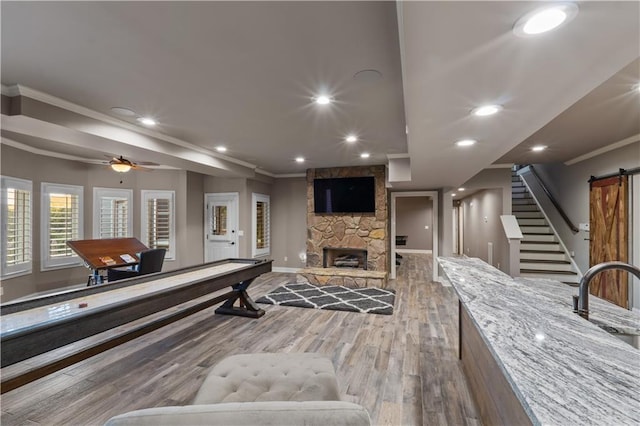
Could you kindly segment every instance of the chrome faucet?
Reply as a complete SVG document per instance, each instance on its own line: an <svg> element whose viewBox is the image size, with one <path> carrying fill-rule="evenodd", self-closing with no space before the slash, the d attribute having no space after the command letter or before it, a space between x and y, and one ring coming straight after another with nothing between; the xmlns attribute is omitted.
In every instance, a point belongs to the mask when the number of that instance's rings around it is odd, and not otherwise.
<svg viewBox="0 0 640 426"><path fill-rule="evenodd" d="M579 284L579 295L574 297L574 311L584 318L588 320L589 308L588 298L589 296L589 285L593 278L599 273L603 271L612 269L623 270L633 274L640 280L640 268L620 261L611 261L598 264L590 268L583 276Z"/></svg>

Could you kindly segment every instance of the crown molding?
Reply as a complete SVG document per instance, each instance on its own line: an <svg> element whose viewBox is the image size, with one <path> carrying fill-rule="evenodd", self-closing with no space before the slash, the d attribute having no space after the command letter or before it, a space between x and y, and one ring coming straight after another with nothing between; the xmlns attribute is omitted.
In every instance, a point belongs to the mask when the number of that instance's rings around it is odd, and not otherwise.
<svg viewBox="0 0 640 426"><path fill-rule="evenodd" d="M640 133L632 136L604 147L600 148L567 161L563 164L569 166L603 154L625 146L636 142L640 141Z"/></svg>
<svg viewBox="0 0 640 426"><path fill-rule="evenodd" d="M1 137L0 140L2 144L34 154L63 159L68 160L77 161L90 164L98 165L103 164L103 162L93 159L65 154L60 153L41 149L30 146L5 137Z"/></svg>
<svg viewBox="0 0 640 426"><path fill-rule="evenodd" d="M2 92L8 96L23 96L43 102L78 114L129 130L171 143L172 144L234 163L252 169L256 169L256 165L231 157L217 153L213 151L168 135L132 124L128 122L114 118L108 115L57 97L19 84L11 86L2 86Z"/></svg>
<svg viewBox="0 0 640 426"><path fill-rule="evenodd" d="M34 154L39 155L62 159L81 162L94 165L107 165L106 161L60 153L58 152L40 149L5 137L0 137L0 144L6 145L24 151ZM180 170L180 169L172 166L162 165L152 166L148 164L145 168L156 170Z"/></svg>

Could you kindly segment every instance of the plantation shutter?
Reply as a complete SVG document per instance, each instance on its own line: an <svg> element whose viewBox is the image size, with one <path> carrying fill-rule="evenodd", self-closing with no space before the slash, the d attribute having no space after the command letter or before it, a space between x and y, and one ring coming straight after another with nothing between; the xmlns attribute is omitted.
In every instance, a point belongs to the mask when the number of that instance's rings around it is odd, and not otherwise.
<svg viewBox="0 0 640 426"><path fill-rule="evenodd" d="M154 198L147 201L147 239L149 248L164 248L169 250L170 246L171 232L171 200L163 198Z"/></svg>
<svg viewBox="0 0 640 426"><path fill-rule="evenodd" d="M7 221L6 236L7 240L6 247L6 266L12 266L24 263L31 262L32 253L31 236L31 191L23 190L12 188L8 188L7 193Z"/></svg>
<svg viewBox="0 0 640 426"><path fill-rule="evenodd" d="M252 229L253 233L252 250L252 257L270 255L270 197L267 195L252 193Z"/></svg>
<svg viewBox="0 0 640 426"><path fill-rule="evenodd" d="M50 193L49 216L49 254L51 258L55 258L73 256L74 252L65 244L69 240L75 240L79 239L79 210L80 200L78 194Z"/></svg>
<svg viewBox="0 0 640 426"><path fill-rule="evenodd" d="M99 238L122 238L127 236L128 232L128 221L129 209L127 200L110 198L102 198L100 201L100 210L99 217L100 229Z"/></svg>

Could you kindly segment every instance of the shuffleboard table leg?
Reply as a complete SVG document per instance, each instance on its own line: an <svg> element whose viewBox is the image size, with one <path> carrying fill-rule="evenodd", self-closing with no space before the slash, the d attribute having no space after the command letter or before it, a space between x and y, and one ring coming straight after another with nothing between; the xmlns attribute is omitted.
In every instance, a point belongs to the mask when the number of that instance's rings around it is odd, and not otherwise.
<svg viewBox="0 0 640 426"><path fill-rule="evenodd" d="M232 315L249 317L254 318L258 318L264 315L265 311L259 308L246 291L253 281L253 279L250 279L237 284L233 285L233 295L227 299L228 300L215 310L216 314ZM237 300L239 302L239 306L233 306Z"/></svg>

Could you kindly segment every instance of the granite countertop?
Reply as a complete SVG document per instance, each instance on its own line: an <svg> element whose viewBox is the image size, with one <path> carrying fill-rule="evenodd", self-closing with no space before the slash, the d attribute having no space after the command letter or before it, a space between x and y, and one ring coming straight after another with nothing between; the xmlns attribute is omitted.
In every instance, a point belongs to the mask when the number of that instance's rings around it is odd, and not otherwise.
<svg viewBox="0 0 640 426"><path fill-rule="evenodd" d="M610 425L640 425L640 351L572 312L572 296L578 290L549 280L514 279L479 259L463 258L438 258L440 265L472 318L506 378L534 424L564 425L585 424ZM627 331L637 330L640 323L640 316L593 297L590 300L591 317L608 325L622 327Z"/></svg>

